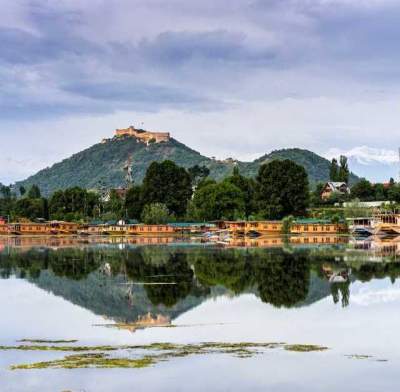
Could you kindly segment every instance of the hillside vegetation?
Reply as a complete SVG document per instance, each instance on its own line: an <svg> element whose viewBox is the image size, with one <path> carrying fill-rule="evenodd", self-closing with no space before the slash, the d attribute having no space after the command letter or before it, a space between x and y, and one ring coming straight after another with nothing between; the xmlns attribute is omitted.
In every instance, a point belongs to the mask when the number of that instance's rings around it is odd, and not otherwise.
<svg viewBox="0 0 400 392"><path fill-rule="evenodd" d="M19 182L17 186L23 185L27 190L32 184L37 184L44 195L48 195L58 189L63 189L73 186L78 186L89 189L93 188L97 189L103 187L120 187L125 185L125 179L124 166L129 158L131 159L133 177L136 184L141 182L150 163L154 161L160 162L167 159L174 161L178 165L188 168L197 164L207 166L210 170L210 176L218 180L230 174L236 162L230 161L216 161L205 156L172 138L167 142L146 144L133 137L123 137L121 138L114 138L104 143L99 143L43 170L23 181ZM275 159L290 159L306 168L311 184L329 180L329 161L322 157L310 151L295 148L274 151L252 162L237 162L241 173L246 176L255 176L260 165ZM355 182L358 178L352 174L351 181Z"/></svg>

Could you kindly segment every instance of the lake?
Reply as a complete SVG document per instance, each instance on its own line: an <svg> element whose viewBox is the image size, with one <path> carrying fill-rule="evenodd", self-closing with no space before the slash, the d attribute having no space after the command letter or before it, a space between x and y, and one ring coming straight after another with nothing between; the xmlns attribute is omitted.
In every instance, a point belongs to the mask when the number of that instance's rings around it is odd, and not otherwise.
<svg viewBox="0 0 400 392"><path fill-rule="evenodd" d="M0 241L0 296L1 302L0 341L0 391L7 391L247 391L395 391L400 357L400 311L400 262L399 241L395 238L354 239L346 237L301 241L297 238L271 238L266 241L255 240L246 247L236 243L209 243L198 240L169 238L137 239L103 237L95 238L2 237Z"/></svg>

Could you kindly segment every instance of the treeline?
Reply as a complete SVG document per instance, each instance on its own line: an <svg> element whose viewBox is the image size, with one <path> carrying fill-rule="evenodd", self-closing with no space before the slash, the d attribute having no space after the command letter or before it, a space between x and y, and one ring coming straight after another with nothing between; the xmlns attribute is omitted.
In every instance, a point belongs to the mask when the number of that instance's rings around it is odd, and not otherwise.
<svg viewBox="0 0 400 392"><path fill-rule="evenodd" d="M244 177L236 166L231 175L219 182L208 178L209 170L205 167L195 166L187 170L171 161L153 162L148 168L142 184L130 186L124 198L115 190L111 190L106 198L102 192L95 192L75 187L57 191L47 199L40 194L40 189L35 185L27 191L20 187L18 198L11 187L0 186L0 215L16 219L24 218L32 220L40 218L73 221L96 219L108 220L115 219L134 219L148 223L163 223L176 220L201 221L224 219L280 219L288 215L304 216L309 205L309 186L307 173L303 167L289 160L275 160L261 166L255 179Z"/></svg>

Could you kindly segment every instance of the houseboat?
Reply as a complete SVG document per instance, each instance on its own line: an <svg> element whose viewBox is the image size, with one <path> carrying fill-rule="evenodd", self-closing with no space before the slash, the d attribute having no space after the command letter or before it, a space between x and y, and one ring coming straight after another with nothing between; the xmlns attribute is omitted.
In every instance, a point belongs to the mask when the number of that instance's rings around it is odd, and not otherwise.
<svg viewBox="0 0 400 392"><path fill-rule="evenodd" d="M347 220L349 228L350 233L357 235L363 236L364 235L368 236L374 234L374 219L371 217L358 217L354 218L348 218Z"/></svg>
<svg viewBox="0 0 400 392"><path fill-rule="evenodd" d="M224 221L219 223L219 229L224 230L228 230L231 234L236 235L251 235L252 233L260 235L263 234L276 234L282 232L282 221Z"/></svg>
<svg viewBox="0 0 400 392"><path fill-rule="evenodd" d="M27 223L23 222L25 223L12 223L7 225L8 227L8 234L13 235L45 235L50 234L50 230L49 226L45 223Z"/></svg>
<svg viewBox="0 0 400 392"><path fill-rule="evenodd" d="M344 233L347 231L347 227L345 223L333 223L328 220L306 219L301 219L294 222L291 227L291 234L321 234L340 233Z"/></svg>
<svg viewBox="0 0 400 392"><path fill-rule="evenodd" d="M79 226L77 223L60 221L51 221L46 224L49 228L49 230L51 234L77 234L77 233Z"/></svg>
<svg viewBox="0 0 400 392"><path fill-rule="evenodd" d="M388 211L386 212L380 211L375 213L373 218L374 222L374 234L389 234L400 235L400 215L399 211Z"/></svg>
<svg viewBox="0 0 400 392"><path fill-rule="evenodd" d="M132 225L128 225L127 228L127 234L130 235L145 235L150 236L169 235L177 233L174 227L170 225L152 225L138 224L134 224Z"/></svg>

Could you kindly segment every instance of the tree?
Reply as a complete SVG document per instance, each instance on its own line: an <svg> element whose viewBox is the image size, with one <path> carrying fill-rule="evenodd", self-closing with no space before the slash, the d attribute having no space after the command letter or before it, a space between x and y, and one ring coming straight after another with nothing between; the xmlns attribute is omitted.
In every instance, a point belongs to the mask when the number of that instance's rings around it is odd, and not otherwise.
<svg viewBox="0 0 400 392"><path fill-rule="evenodd" d="M348 183L349 179L349 174L350 174L348 166L348 161L346 156L341 155L340 158L340 165L338 175L338 181Z"/></svg>
<svg viewBox="0 0 400 392"><path fill-rule="evenodd" d="M39 188L38 186L34 184L34 186L33 184L28 192L27 197L31 199L36 199L41 197L41 193Z"/></svg>
<svg viewBox="0 0 400 392"><path fill-rule="evenodd" d="M255 191L255 182L253 179L247 178L241 175L238 167L236 165L233 170L233 175L229 177L225 180L227 181L242 191L244 199L245 209L245 216L248 217L254 212L256 208L254 199Z"/></svg>
<svg viewBox="0 0 400 392"><path fill-rule="evenodd" d="M212 183L198 189L195 193L189 208L189 214L192 219L206 221L222 219L231 220L241 218L243 218L245 211L245 205L243 193L237 186L225 181L224 182L215 184Z"/></svg>
<svg viewBox="0 0 400 392"><path fill-rule="evenodd" d="M124 215L123 209L124 205L123 201L115 189L111 189L109 195L109 199L105 204L105 211L112 215L114 218L119 219L123 217Z"/></svg>
<svg viewBox="0 0 400 392"><path fill-rule="evenodd" d="M33 199L27 198L22 198L17 200L15 206L15 212L16 216L21 217L27 218L33 220L39 218L45 218L46 213L45 208L45 203L43 198L37 198Z"/></svg>
<svg viewBox="0 0 400 392"><path fill-rule="evenodd" d="M99 197L96 193L88 191L79 187L73 187L54 192L49 201L49 213L54 219L71 220L78 220L87 217L92 217L97 213L99 213L100 202Z"/></svg>
<svg viewBox="0 0 400 392"><path fill-rule="evenodd" d="M358 199L362 201L370 201L374 200L375 196L374 188L370 182L364 178L357 182L351 189L351 196Z"/></svg>
<svg viewBox="0 0 400 392"><path fill-rule="evenodd" d="M338 163L336 158L333 158L331 162L330 169L329 178L330 176L330 181L334 181L334 182L338 181L339 169Z"/></svg>
<svg viewBox="0 0 400 392"><path fill-rule="evenodd" d="M188 171L190 175L192 182L193 185L196 186L209 175L210 171L206 166L202 166L196 165L194 166L189 168Z"/></svg>
<svg viewBox="0 0 400 392"><path fill-rule="evenodd" d="M304 215L309 201L308 178L306 171L303 167L290 160L274 160L260 167L256 179L257 183L256 188L256 197L260 213L265 217L269 219L280 219L288 215Z"/></svg>
<svg viewBox="0 0 400 392"><path fill-rule="evenodd" d="M143 209L143 200L142 187L135 185L128 189L126 194L125 201L125 207L127 214L128 218L140 220Z"/></svg>
<svg viewBox="0 0 400 392"><path fill-rule="evenodd" d="M23 196L24 196L26 192L26 188L25 187L21 185L19 188L20 195Z"/></svg>
<svg viewBox="0 0 400 392"><path fill-rule="evenodd" d="M192 193L192 187L191 178L188 172L182 167L177 166L174 162L167 160L161 163L153 162L147 170L142 187L144 204L159 203L164 203L170 212L177 216L182 216L186 213L188 201L190 200Z"/></svg>
<svg viewBox="0 0 400 392"><path fill-rule="evenodd" d="M148 204L144 206L143 211L141 217L142 222L146 224L164 224L169 222L174 219L170 214L168 209L166 205L161 203L151 203L153 204Z"/></svg>
<svg viewBox="0 0 400 392"><path fill-rule="evenodd" d="M394 184L396 185L391 186L388 191L388 199L391 201L395 201L396 203L400 203L400 185L398 184Z"/></svg>
<svg viewBox="0 0 400 392"><path fill-rule="evenodd" d="M321 198L321 195L325 186L325 184L323 183L317 183L312 193L311 192L310 202L312 206L318 206L322 204L324 204L324 202Z"/></svg>

